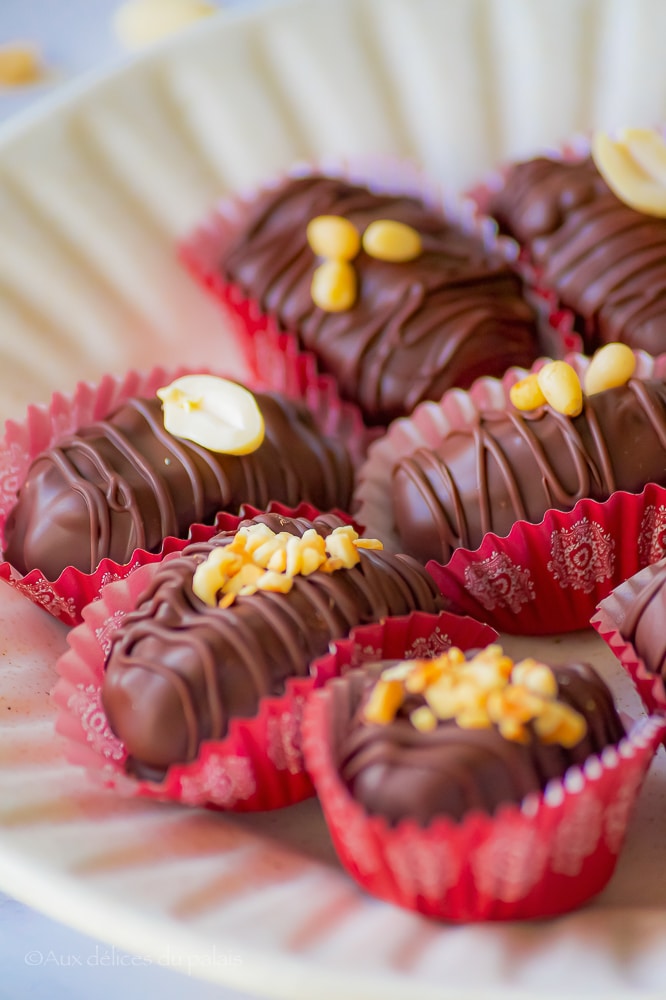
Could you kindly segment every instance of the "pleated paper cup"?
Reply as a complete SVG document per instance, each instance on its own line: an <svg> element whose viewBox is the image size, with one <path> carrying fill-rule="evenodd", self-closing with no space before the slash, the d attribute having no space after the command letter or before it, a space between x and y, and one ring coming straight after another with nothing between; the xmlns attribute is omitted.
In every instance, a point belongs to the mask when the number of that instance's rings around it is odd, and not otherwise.
<svg viewBox="0 0 666 1000"><path fill-rule="evenodd" d="M561 780L551 781L544 792L527 797L520 805L508 804L491 817L476 811L457 823L446 817L436 818L426 828L407 818L392 827L382 816L369 814L351 795L339 774L341 743L355 711L367 678L359 670L334 680L309 700L303 722L304 752L336 851L344 867L365 891L381 899L440 920L460 922L534 919L553 916L575 909L601 891L611 877L644 776L666 730L666 718L654 717L639 721L624 740L566 772Z"/></svg>
<svg viewBox="0 0 666 1000"><path fill-rule="evenodd" d="M663 573L666 562L662 561L647 566L623 583L601 602L590 623L605 641L632 680L648 712L666 713L666 689L663 676L649 669L644 659L636 648L632 636L628 635L625 626L627 612L655 578Z"/></svg>
<svg viewBox="0 0 666 1000"><path fill-rule="evenodd" d="M251 718L233 718L225 739L204 741L194 761L170 766L161 782L138 779L127 773L127 749L110 728L101 700L105 663L113 633L136 605L156 568L148 564L126 578L105 588L99 600L84 610L84 622L70 633L68 650L57 663L58 680L53 694L60 710L55 728L68 739L68 756L71 762L86 767L96 780L126 795L243 812L273 809L299 802L313 794L313 787L304 765L301 740L301 722L304 706L310 694L340 672L372 658L433 655L456 643L467 647L487 644L496 634L486 626L442 612L438 615L415 612L408 616L388 620L386 627L369 625L353 630L349 639L338 644L344 654L324 657L312 663L308 676L289 679L281 696L262 698L256 715Z"/></svg>
<svg viewBox="0 0 666 1000"><path fill-rule="evenodd" d="M154 396L157 389L183 374L205 370L181 368L169 371L157 366L149 373L129 372L124 377L104 376L96 385L80 382L71 395L55 394L48 405L31 405L22 422L8 421L0 448L0 540L4 535L5 524L32 462L39 454L79 429L106 418L132 397ZM284 352L270 332L257 337L256 349L262 360L263 378L256 377L251 387L256 391L275 391L307 405L321 433L345 442L355 469L361 465L371 437L365 430L359 411L354 405L340 400L333 381L315 371L307 357L296 351ZM126 565L104 558L93 573L85 573L74 567L66 567L55 581L50 580L37 568L24 575L6 561L0 563L0 576L32 601L68 625L78 624L82 608L97 597L102 586L149 562L158 562L165 555L182 547L176 539L166 538L158 553L137 549Z"/></svg>
<svg viewBox="0 0 666 1000"><path fill-rule="evenodd" d="M582 498L569 513L549 509L539 524L517 521L506 537L488 533L476 550L457 548L446 565L433 559L426 566L443 593L449 609L484 620L500 631L538 635L586 629L598 603L634 572L666 555L666 488L648 483L640 494L617 492L604 502ZM471 426L481 410L508 407L510 387L528 373L522 369L512 369L501 379L479 379L468 392L452 390L438 403L423 403L411 417L393 423L384 437L371 446L367 461L361 469L356 497L359 518L370 534L382 538L386 547L399 552L400 544L390 503L392 471L397 462L421 448L435 448L450 431ZM665 377L666 354L656 359L637 351L637 377ZM566 356L582 378L590 360L586 356L575 354ZM540 359L531 370L538 370L548 359Z"/></svg>

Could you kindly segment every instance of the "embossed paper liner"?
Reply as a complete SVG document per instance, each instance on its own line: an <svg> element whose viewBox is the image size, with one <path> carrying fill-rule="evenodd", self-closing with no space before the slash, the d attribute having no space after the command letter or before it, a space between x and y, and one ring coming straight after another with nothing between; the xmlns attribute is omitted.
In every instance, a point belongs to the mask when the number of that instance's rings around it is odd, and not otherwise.
<svg viewBox="0 0 666 1000"><path fill-rule="evenodd" d="M348 640L339 643L340 654L321 658L311 665L310 676L289 679L283 696L262 698L257 715L249 719L232 718L226 739L203 743L195 762L171 766L161 782L136 779L125 772L126 752L123 743L112 733L102 707L101 694L105 659L113 632L133 607L156 567L146 564L125 579L106 586L98 601L84 609L84 620L68 637L70 648L57 662L58 681L53 693L60 710L55 728L69 739L68 754L70 761L87 767L100 781L124 794L246 812L278 808L299 801L313 794L313 787L304 767L301 746L301 721L303 706L310 693L340 672L371 659L435 655L453 644L468 648L490 643L497 633L483 624L445 612L435 615L418 612L377 625L362 626L352 631Z"/></svg>
<svg viewBox="0 0 666 1000"><path fill-rule="evenodd" d="M519 520L506 537L487 534L477 550L457 549L445 566L433 560L427 566L452 609L483 619L498 629L517 634L545 634L585 629L598 603L626 578L666 554L666 489L650 483L639 495L617 492L605 502L581 499L570 512L549 511L537 526ZM359 475L357 492L358 516L370 534L382 538L386 547L400 550L390 503L392 469L397 461L422 447L434 447L452 429L468 426L482 408L504 408L509 402L509 387L527 373L521 369L511 369L501 380L485 378L477 381L469 391L450 390L439 403L422 403L411 417L393 422L385 436L373 444ZM666 355L653 358L643 352L636 352L638 377L665 377ZM590 360L581 354L565 356L582 377ZM547 359L540 359L531 370L537 370Z"/></svg>
<svg viewBox="0 0 666 1000"><path fill-rule="evenodd" d="M649 712L666 712L666 688L662 677L649 671L644 661L631 642L620 633L627 607L631 605L633 597L638 595L649 583L654 573L663 569L663 566L649 565L623 583L601 602L590 623L604 640L632 679L643 702Z"/></svg>
<svg viewBox="0 0 666 1000"><path fill-rule="evenodd" d="M63 437L110 414L132 396L152 396L158 388L187 372L202 372L203 368L169 370L157 367L147 374L131 371L123 377L105 375L97 385L80 382L71 395L55 394L49 405L32 405L22 422L8 421L0 448L0 541L4 534L4 526L32 460ZM370 440L357 407L338 398L333 380L319 375L308 358L295 351L285 352L270 331L258 336L255 347L262 360L262 378L255 377L251 387L258 391L278 391L292 399L301 400L307 405L322 432L345 441L356 468L360 465ZM82 608L97 597L102 586L147 562L160 560L164 554L182 547L176 539L167 539L159 552L150 554L138 548L125 567L105 558L94 573L88 574L72 567L67 567L55 581L49 581L37 568L23 576L9 562L0 562L0 576L34 602L68 625L78 624Z"/></svg>
<svg viewBox="0 0 666 1000"><path fill-rule="evenodd" d="M358 701L362 678L359 671L333 681L310 699L304 713L303 738L306 763L314 781L336 851L348 872L369 894L428 916L449 921L517 920L550 917L578 907L603 889L613 872L624 838L631 812L648 766L666 730L665 717L650 717L635 724L626 740L588 759L583 767L570 768L561 780L551 782L544 793L528 796L520 806L511 804L500 809L493 817L473 812L459 824L443 816L424 828L407 819L392 827L380 816L370 815L352 797L338 774L339 742Z"/></svg>
<svg viewBox="0 0 666 1000"><path fill-rule="evenodd" d="M367 157L350 160L332 158L316 162L295 164L291 170L272 179L260 189L228 198L218 204L210 216L180 247L180 255L185 265L196 279L213 294L225 309L249 366L260 378L264 376L266 362L254 338L266 331L279 341L287 353L299 352L299 341L295 330L279 331L275 319L263 312L259 303L247 296L241 287L226 280L220 272L219 263L244 227L248 213L259 196L281 185L286 177L299 177L319 172L369 187L372 191L396 193L421 199L429 208L443 213L447 220L461 227L464 232L478 235L487 250L497 251L506 261L513 262L519 250L515 241L499 235L494 221L482 215L473 199L457 197L446 191L414 163L387 157ZM318 361L310 354L310 362L314 370L318 370Z"/></svg>

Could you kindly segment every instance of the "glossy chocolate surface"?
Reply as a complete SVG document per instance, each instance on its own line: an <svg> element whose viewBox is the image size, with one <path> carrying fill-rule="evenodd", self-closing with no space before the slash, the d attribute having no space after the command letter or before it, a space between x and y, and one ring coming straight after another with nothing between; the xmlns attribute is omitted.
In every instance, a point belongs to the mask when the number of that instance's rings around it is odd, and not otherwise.
<svg viewBox="0 0 666 1000"><path fill-rule="evenodd" d="M431 578L409 557L368 550L360 551L360 563L352 568L295 577L293 589L286 595L262 591L237 599L229 609L207 606L191 591L194 568L215 546L229 543L234 533L222 533L210 542L189 546L183 555L160 565L136 609L114 633L103 688L103 704L113 731L124 741L130 755L130 767L136 774L158 778L171 763L193 760L203 740L224 738L231 717L253 717L263 696L282 694L287 677L307 674L310 662L327 651L331 639L344 636L356 625L418 610L438 612L442 601ZM312 524L305 519L291 520L275 515L262 515L257 518L276 530L302 535ZM342 522L330 514L313 524L325 536Z"/></svg>
<svg viewBox="0 0 666 1000"><path fill-rule="evenodd" d="M492 814L505 803L520 803L528 794L542 791L550 780L561 777L570 766L582 764L590 755L599 753L606 745L617 743L625 734L607 686L588 664L575 664L552 667L559 686L558 698L581 713L587 721L587 733L573 749L541 743L532 731L530 742L525 744L504 739L496 727L463 730L454 720L441 721L431 732L420 732L409 722L408 713L425 702L420 694L409 697L395 721L387 725L369 724L362 720L363 698L338 747L339 771L351 793L370 813L383 815L393 824L407 817L424 826L440 815L461 821L472 810Z"/></svg>
<svg viewBox="0 0 666 1000"><path fill-rule="evenodd" d="M122 564L129 561L135 548L157 551L166 536L185 537L191 523L212 521L219 510L236 512L244 502L262 508L275 499L293 507L305 499L321 509L348 507L353 485L353 468L344 444L320 435L306 407L273 394L255 394L265 422L265 438L259 449L249 455L237 456L214 453L195 443L173 437L164 428L159 398L130 400L107 419L85 428L34 459L6 525L4 556L23 574L36 567L54 581L67 565L91 573L106 556Z"/></svg>
<svg viewBox="0 0 666 1000"><path fill-rule="evenodd" d="M569 510L583 497L603 501L618 489L638 493L649 481L666 485L666 382L633 380L627 384L585 398L583 412L576 418L565 417L546 406L530 412L520 412L509 406L506 410L482 412L469 428L451 431L434 450L422 448L395 465L392 489L395 522L404 550L425 562L430 558L446 563L455 547L477 548L488 531L504 537L518 519L538 523L548 509Z"/></svg>
<svg viewBox="0 0 666 1000"><path fill-rule="evenodd" d="M415 199L374 193L339 180L318 176L287 181L258 200L241 235L220 263L221 272L284 328L297 332L302 345L316 354L322 368L335 376L342 395L358 403L370 423L383 423L411 411L423 399L438 399L451 386L467 387L479 375L499 375L512 365L530 365L537 354L534 314L522 298L520 281L498 257L489 254L477 237L462 233ZM306 241L306 226L311 219L322 214L342 215L362 232L372 220L389 219L409 224L422 236L423 254L411 262L390 263L375 259L361 251L353 262L360 290L355 305L347 312L329 313L314 306L310 292L313 272L320 262Z"/></svg>
<svg viewBox="0 0 666 1000"><path fill-rule="evenodd" d="M542 285L555 289L563 304L577 313L588 348L618 340L656 355L666 350L666 220L642 214L618 199L608 188L591 159L570 163L540 158L511 167L502 189L489 207L503 229L528 247L540 271Z"/></svg>
<svg viewBox="0 0 666 1000"><path fill-rule="evenodd" d="M618 628L621 635L630 642L650 673L660 676L666 680L666 558L641 571L640 575L622 585L614 591L614 601L618 602L625 614ZM638 578L642 582L639 589L637 582Z"/></svg>

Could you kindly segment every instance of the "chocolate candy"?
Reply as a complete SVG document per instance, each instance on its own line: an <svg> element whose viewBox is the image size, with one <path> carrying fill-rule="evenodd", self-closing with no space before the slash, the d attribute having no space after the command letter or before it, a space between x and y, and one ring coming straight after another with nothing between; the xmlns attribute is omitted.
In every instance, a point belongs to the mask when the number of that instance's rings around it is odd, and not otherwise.
<svg viewBox="0 0 666 1000"><path fill-rule="evenodd" d="M617 743L625 733L608 689L590 665L577 663L550 668L557 684L558 707L583 720L583 736L568 747L554 739L548 743L537 733L538 715L525 724L522 739L506 738L495 723L462 726L455 718L438 719L432 729L418 729L411 720L412 714L427 705L423 694L409 694L389 723L368 722L365 715L376 673L359 680L351 676L334 684L356 683L351 703L358 706L339 738L337 756L340 775L356 800L370 813L382 815L392 824L408 818L426 827L436 817L446 816L458 822L473 811L493 814L506 803L520 803L528 794L541 792L552 779L562 777L569 766L582 765L589 756L600 753L606 745Z"/></svg>
<svg viewBox="0 0 666 1000"><path fill-rule="evenodd" d="M487 252L478 237L463 233L414 198L381 194L336 179L314 176L290 180L258 199L241 234L219 263L220 270L283 329L296 332L303 347L314 352L324 370L334 375L342 395L359 404L368 422L383 423L410 412L423 399L438 399L450 386L467 386L480 375L499 375L512 365L530 365L537 352L534 314L521 296L521 282L498 256ZM344 217L362 234L373 221L384 220L406 224L420 237L422 251L411 260L382 260L363 249L351 262L317 258L305 235L311 220L330 215ZM319 278L326 278L326 297L339 311L329 311L314 305L311 288L316 270L315 292L319 301ZM339 302L330 283L337 284L340 271L348 276L343 297ZM336 272L328 282L328 266ZM380 245L388 240L380 230Z"/></svg>
<svg viewBox="0 0 666 1000"><path fill-rule="evenodd" d="M305 406L273 394L255 394L265 422L265 441L251 454L236 456L212 452L195 443L171 436L164 428L160 399L131 399L107 419L82 429L34 459L6 525L4 556L23 574L36 567L54 581L67 565L91 573L105 556L124 565L137 547L156 552L166 536L185 537L191 523L212 521L219 510L234 512L245 502L263 508L273 499L294 506L306 499L321 509L349 506L353 483L353 468L346 448L341 442L322 436Z"/></svg>
<svg viewBox="0 0 666 1000"><path fill-rule="evenodd" d="M643 214L629 207L611 192L591 159L571 163L541 158L512 166L503 186L491 202L489 212L496 217L502 229L527 246L540 272L540 283L555 290L563 305L575 311L588 348L617 340L655 355L666 350L666 220Z"/></svg>
<svg viewBox="0 0 666 1000"><path fill-rule="evenodd" d="M417 610L439 611L442 601L431 578L410 557L371 550L359 550L360 560L353 568L295 576L289 593L262 591L237 597L230 607L211 606L196 596L193 586L194 571L216 548L231 544L234 535L222 532L210 542L189 545L182 555L159 565L135 612L129 614L114 634L103 686L103 704L113 731L127 744L130 770L143 777L160 777L170 764L193 760L202 741L225 737L231 717L253 717L263 696L282 694L287 677L307 674L310 662L327 651L331 639L347 635L354 626ZM320 535L328 536L342 522L331 514L312 524L304 519L292 520L269 514L254 519L276 530L300 536L313 526Z"/></svg>
<svg viewBox="0 0 666 1000"><path fill-rule="evenodd" d="M583 497L603 501L617 490L639 493L648 481L666 485L666 382L631 380L625 385L585 397L582 414L572 419L545 406L530 412L519 412L510 406L505 410L483 412L470 427L450 432L434 450L422 448L398 462L393 473L392 495L395 522L404 550L425 562L431 558L446 563L455 547L477 548L488 531L504 537L518 519L538 523L548 509L569 510Z"/></svg>
<svg viewBox="0 0 666 1000"><path fill-rule="evenodd" d="M666 558L643 570L635 577L623 584L613 592L613 600L621 609L622 619L618 626L618 630L624 639L630 642L650 673L661 676L666 681L666 630L663 625L666 620Z"/></svg>

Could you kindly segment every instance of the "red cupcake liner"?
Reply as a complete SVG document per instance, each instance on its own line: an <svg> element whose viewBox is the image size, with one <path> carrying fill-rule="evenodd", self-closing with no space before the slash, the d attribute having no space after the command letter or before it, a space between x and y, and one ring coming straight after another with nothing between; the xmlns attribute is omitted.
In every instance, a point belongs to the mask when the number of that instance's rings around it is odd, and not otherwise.
<svg viewBox="0 0 666 1000"><path fill-rule="evenodd" d="M649 582L656 567L648 565L623 583L601 602L590 623L604 640L632 680L639 695L648 712L666 712L666 689L663 678L650 671L630 640L626 639L621 632L626 607L630 604L633 596L637 596ZM661 511L666 517L666 506Z"/></svg>
<svg viewBox="0 0 666 1000"><path fill-rule="evenodd" d="M288 355L301 353L306 356L313 372L319 371L319 363L314 354L301 350L297 330L280 331L274 317L265 313L255 300L247 296L241 287L223 277L219 269L219 262L243 230L248 213L258 197L281 184L286 177L297 177L319 172L366 186L378 193L386 191L420 199L430 208L443 214L448 221L480 239L487 251L495 251L512 265L519 252L516 242L499 234L496 222L482 214L473 198L453 196L414 164L384 157L349 160L332 159L324 162L297 165L251 193L229 198L218 204L210 216L180 247L181 259L194 278L215 297L224 309L248 367L260 378L265 378L267 365L255 339L262 334L270 334Z"/></svg>
<svg viewBox="0 0 666 1000"><path fill-rule="evenodd" d="M204 371L182 367L172 371L157 367L147 374L131 371L123 377L104 376L97 385L81 381L71 395L55 394L49 405L31 405L23 422L8 421L0 448L0 540L4 537L4 526L32 461L43 451L68 434L107 416L133 396L153 396L157 389L185 373ZM344 440L356 469L362 463L371 437L365 430L359 411L354 405L340 400L332 380L319 375L305 357L296 352L284 352L270 332L256 338L255 349L263 360L263 379L256 378L252 388L258 391L279 391L289 398L307 404L321 433ZM157 562L170 552L183 547L170 537L155 554L138 548L127 564L119 564L108 558L102 560L94 573L84 573L72 567L65 568L56 581L49 581L38 568L23 575L7 561L0 563L0 577L35 603L69 626L81 621L82 608L97 597L102 586L149 562Z"/></svg>
<svg viewBox="0 0 666 1000"><path fill-rule="evenodd" d="M483 619L500 631L538 635L586 629L598 603L629 576L666 555L666 488L649 483L640 494L617 492L604 502L581 499L570 512L548 511L538 525L519 520L503 538L489 532L476 550L457 548L446 565L431 560L426 566L443 593L449 609ZM468 392L453 389L438 403L423 403L410 417L393 422L386 435L372 446L360 474L356 496L358 516L369 533L383 539L385 547L400 551L391 508L385 499L391 495L391 472L397 461L423 447L435 447L451 429L469 426L481 409L507 407L510 387L528 373L522 369L512 369L501 379L479 379ZM666 377L666 354L654 359L643 352L636 352L638 377ZM582 377L590 359L576 353L566 357ZM531 370L538 370L548 359L540 359Z"/></svg>
<svg viewBox="0 0 666 1000"><path fill-rule="evenodd" d="M349 673L313 694L306 707L303 724L304 752L336 851L345 869L370 895L437 919L459 922L545 918L577 908L604 888L613 873L636 798L650 763L666 731L666 717L656 717L639 720L626 738L550 783L544 793L528 796L520 806L511 804L500 809L493 817L473 812L459 824L443 816L424 828L407 819L392 827L382 816L370 815L350 794L338 773L339 740L353 712L362 682L362 674Z"/></svg>
<svg viewBox="0 0 666 1000"><path fill-rule="evenodd" d="M127 749L110 729L101 701L104 666L112 635L128 611L133 609L155 570L154 565L144 565L125 579L105 587L99 600L85 609L83 622L69 634L69 648L55 666L59 676L53 695L60 709L55 728L68 739L67 756L71 762L86 767L96 779L126 795L243 812L273 809L299 802L315 793L304 765L301 746L301 718L308 695L343 670L369 660L394 656L394 648L413 656L433 655L455 644L468 648L492 641L496 633L484 625L443 612L436 616L419 612L392 621L390 627L368 625L353 630L348 639L339 643L340 657L328 655L312 663L309 676L289 679L282 696L262 699L255 717L232 719L226 738L203 743L195 761L171 766L160 782L134 778L126 772ZM232 518L224 517L227 528Z"/></svg>

